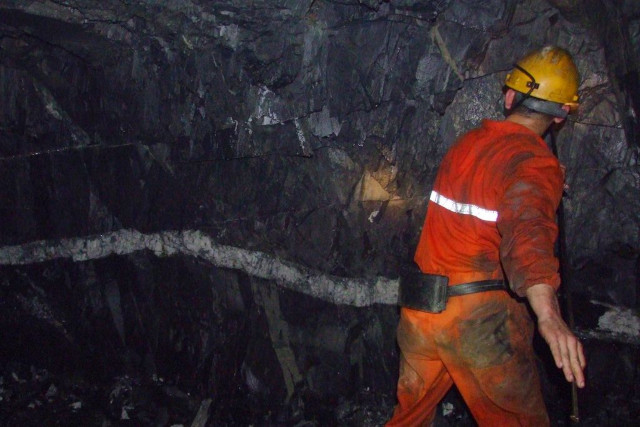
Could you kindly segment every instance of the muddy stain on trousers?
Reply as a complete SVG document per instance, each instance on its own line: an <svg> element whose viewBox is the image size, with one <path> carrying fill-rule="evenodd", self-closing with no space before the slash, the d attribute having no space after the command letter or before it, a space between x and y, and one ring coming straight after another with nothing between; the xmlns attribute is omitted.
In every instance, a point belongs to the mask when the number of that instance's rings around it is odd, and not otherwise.
<svg viewBox="0 0 640 427"><path fill-rule="evenodd" d="M450 298L446 310L441 313L435 314L402 308L397 334L398 343L401 349L400 374L397 391L398 404L388 426L427 426L433 421L437 405L455 383L479 426L549 426L549 421L540 388L534 353L532 347L533 324L526 306L504 291L491 291Z"/></svg>

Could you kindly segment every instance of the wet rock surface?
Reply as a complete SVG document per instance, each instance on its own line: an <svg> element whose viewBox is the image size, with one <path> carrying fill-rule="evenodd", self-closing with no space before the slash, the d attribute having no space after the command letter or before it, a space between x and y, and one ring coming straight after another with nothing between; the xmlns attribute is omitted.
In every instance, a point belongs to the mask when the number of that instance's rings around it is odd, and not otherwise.
<svg viewBox="0 0 640 427"><path fill-rule="evenodd" d="M501 118L500 87L515 58L544 43L558 43L573 52L582 77L580 111L564 124L556 139L559 158L566 165L568 190L563 205L566 242L564 299L571 295L577 333L583 338L589 359L588 388L578 396L584 425L632 425L640 416L638 381L640 238L640 181L638 131L640 40L640 7L636 1L402 0L152 1L3 1L0 5L0 420L5 425L346 425L382 425L393 409L397 364L395 295L399 268L410 263L425 212L428 193L441 157L456 136L487 118ZM554 424L567 426L571 395L542 345L538 347L545 395ZM454 389L439 407L436 425L475 425Z"/></svg>

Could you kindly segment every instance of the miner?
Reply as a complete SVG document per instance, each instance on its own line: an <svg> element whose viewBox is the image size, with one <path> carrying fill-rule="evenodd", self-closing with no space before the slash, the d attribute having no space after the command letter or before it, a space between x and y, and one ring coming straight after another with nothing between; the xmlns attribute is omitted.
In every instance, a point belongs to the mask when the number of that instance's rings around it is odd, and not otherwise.
<svg viewBox="0 0 640 427"><path fill-rule="evenodd" d="M434 418L436 406L454 383L480 426L541 426L550 424L543 400L532 345L534 326L527 303L535 315L539 332L549 346L556 364L568 381L582 388L585 383L583 371L586 363L582 345L562 319L556 294L560 281L554 247L558 232L555 216L563 191L563 168L541 137L553 126L562 122L578 105L579 74L570 54L561 47L547 46L525 55L506 77L504 97L506 119L501 121L484 120L479 127L460 137L443 158L431 193L424 224L414 258L419 270L416 274L407 273L401 277L400 295L401 315L396 335L401 355L396 407L388 426L428 426Z"/></svg>

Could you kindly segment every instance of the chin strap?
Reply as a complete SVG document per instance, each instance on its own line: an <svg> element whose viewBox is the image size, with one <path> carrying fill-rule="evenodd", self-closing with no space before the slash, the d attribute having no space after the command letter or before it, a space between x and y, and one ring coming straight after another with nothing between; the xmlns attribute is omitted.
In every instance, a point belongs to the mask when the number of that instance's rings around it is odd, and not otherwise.
<svg viewBox="0 0 640 427"><path fill-rule="evenodd" d="M539 99L538 98L530 97L527 98L525 94L517 94L517 98L520 98L519 101L516 105L520 105L521 104L535 111L546 114L556 117L566 118L568 116L568 112L563 109L561 104L556 103Z"/></svg>

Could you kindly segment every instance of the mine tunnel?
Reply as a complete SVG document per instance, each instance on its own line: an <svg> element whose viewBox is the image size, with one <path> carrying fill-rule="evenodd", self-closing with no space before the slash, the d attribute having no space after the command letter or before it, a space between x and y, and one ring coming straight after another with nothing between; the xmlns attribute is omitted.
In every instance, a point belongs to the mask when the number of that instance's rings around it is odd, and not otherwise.
<svg viewBox="0 0 640 427"><path fill-rule="evenodd" d="M560 233L556 248L563 280L558 292L563 314L584 346L586 387L577 391L563 378L539 334L533 340L542 390L551 425L622 426L640 423L640 278L640 124L640 2L633 0L223 0L217 1L99 0L1 0L0 17L0 424L8 426L383 426L396 406L400 351L396 340L400 272L412 263L439 163L457 137L488 119L503 120L503 84L516 59L541 45L560 45L572 54L580 74L580 108L545 138L566 170L566 190L557 216ZM477 425L456 386L438 403L434 426L472 426Z"/></svg>

